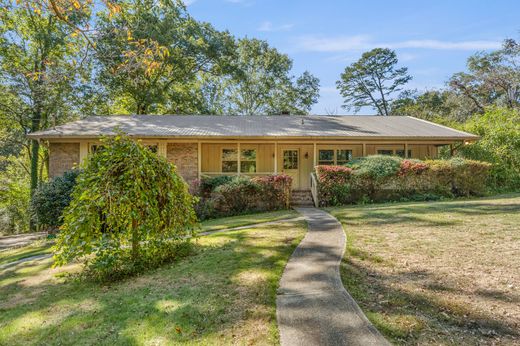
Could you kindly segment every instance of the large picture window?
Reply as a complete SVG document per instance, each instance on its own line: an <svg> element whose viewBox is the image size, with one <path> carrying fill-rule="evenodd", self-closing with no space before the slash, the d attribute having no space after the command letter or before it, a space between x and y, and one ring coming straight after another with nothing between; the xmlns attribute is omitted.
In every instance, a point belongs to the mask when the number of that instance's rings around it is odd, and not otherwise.
<svg viewBox="0 0 520 346"><path fill-rule="evenodd" d="M404 158L405 158L405 150L403 149L379 149L381 150L377 150L377 154L379 155L398 156ZM406 158L411 158L412 156L412 150L408 149Z"/></svg>
<svg viewBox="0 0 520 346"><path fill-rule="evenodd" d="M318 165L343 165L352 159L352 150L339 149L335 150L331 149L323 149L318 151Z"/></svg>
<svg viewBox="0 0 520 346"><path fill-rule="evenodd" d="M222 172L227 173L235 173L238 171L237 154L237 150L235 149L223 149L222 152Z"/></svg>

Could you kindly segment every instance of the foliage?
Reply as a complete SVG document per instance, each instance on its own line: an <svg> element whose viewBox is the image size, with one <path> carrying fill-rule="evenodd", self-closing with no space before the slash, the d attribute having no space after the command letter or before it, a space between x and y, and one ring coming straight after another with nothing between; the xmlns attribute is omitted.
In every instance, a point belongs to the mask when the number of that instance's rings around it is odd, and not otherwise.
<svg viewBox="0 0 520 346"><path fill-rule="evenodd" d="M71 11L68 22L60 21L49 8L40 5L28 6L17 1L2 1L0 11L0 122L7 121L14 126L14 132L24 135L65 121L73 115L74 105L79 104L78 96L84 95L80 88L85 76L83 72L85 57L81 57L82 49L74 34L74 25L88 21L88 13L77 11ZM31 176L30 187L33 192L42 178L41 174L43 161L39 158L45 152L41 150L38 141L24 139L24 143L29 149L29 168Z"/></svg>
<svg viewBox="0 0 520 346"><path fill-rule="evenodd" d="M54 228L61 226L62 222L62 215L65 208L70 204L71 198L71 194L76 182L76 179L80 171L76 169L67 171L62 176L56 177L49 181L42 183L34 193L31 200L31 210L37 222L40 226Z"/></svg>
<svg viewBox="0 0 520 346"><path fill-rule="evenodd" d="M364 203L368 201L413 200L428 200L443 197L481 195L486 192L486 184L491 165L487 163L459 158L455 158L448 160L434 160L426 161L402 159L398 157L390 157L375 156L359 159L352 163L350 168L334 166L316 166L320 204L326 205L335 205L351 203Z"/></svg>
<svg viewBox="0 0 520 346"><path fill-rule="evenodd" d="M469 58L467 65L469 72L462 72L454 74L449 82L450 86L457 92L470 100L478 108L480 112L484 112L486 107L492 105L518 109L520 106L520 90L518 86L520 83L520 45L512 39L504 41L502 49L491 52L479 52Z"/></svg>
<svg viewBox="0 0 520 346"><path fill-rule="evenodd" d="M55 259L57 265L62 265L76 258L88 258L87 265L92 272L102 278L121 275L147 267L157 265L176 256L178 251L185 252L185 245L197 224L197 220L193 209L194 199L189 193L186 183L177 175L175 167L143 146L124 135L119 135L102 139L104 148L89 157L82 166L83 172L78 176L71 203L64 213L64 221L55 246Z"/></svg>
<svg viewBox="0 0 520 346"><path fill-rule="evenodd" d="M271 114L307 114L318 100L319 90L319 80L307 71L297 78L291 75L292 61L287 55L281 53L276 49L272 47L265 41L255 39L243 38L237 41L237 58L232 63L232 74L220 76L206 80L201 91L206 93L203 97L210 103L207 108L214 111L218 114L224 113L246 115Z"/></svg>
<svg viewBox="0 0 520 346"><path fill-rule="evenodd" d="M0 173L0 234L6 234L26 232L29 230L29 208L30 196L29 183L30 177L22 162L26 157L18 157L11 156L7 158L0 158L0 162L4 168Z"/></svg>
<svg viewBox="0 0 520 346"><path fill-rule="evenodd" d="M520 189L520 112L516 110L512 110L501 108L491 108L481 115L477 115L461 128L465 130L481 136L481 139L475 143L461 147L458 151L458 155L467 158L487 161L493 163L490 173L490 183L493 188L497 190L516 190Z"/></svg>
<svg viewBox="0 0 520 346"><path fill-rule="evenodd" d="M288 209L290 206L290 202L292 178L288 175L281 174L267 176L250 178L245 176L235 177L224 176L220 177L203 178L201 182L195 183L199 187L192 190L201 198L196 207L197 214L200 219L205 219L223 216L239 215L248 212L271 211L271 210Z"/></svg>
<svg viewBox="0 0 520 346"><path fill-rule="evenodd" d="M177 113L194 112L187 101L190 96L191 88L196 91L196 80L205 74L217 75L228 70L229 60L234 54L234 41L228 33L215 30L211 25L194 20L187 12L185 7L181 2L173 0L126 0L118 3L120 10L115 14L108 7L100 16L97 24L96 57L100 68L97 77L99 83L105 88L111 102L111 108L119 112L143 114L156 113Z"/></svg>
<svg viewBox="0 0 520 346"><path fill-rule="evenodd" d="M371 107L377 110L379 115L390 115L390 103L392 100L392 95L400 91L403 85L412 79L406 67L396 68L398 61L395 52L389 49L376 48L368 52L363 53L362 57L356 62L347 67L341 75L340 80L336 83L339 90L344 99L344 103L343 107L348 110L353 109L356 113L363 107Z"/></svg>
<svg viewBox="0 0 520 346"><path fill-rule="evenodd" d="M383 155L375 155L361 158L354 160L349 163L349 166L355 169L356 175L362 177L366 177L376 181L383 179L389 176L393 176L399 172L401 165L401 160L399 157Z"/></svg>

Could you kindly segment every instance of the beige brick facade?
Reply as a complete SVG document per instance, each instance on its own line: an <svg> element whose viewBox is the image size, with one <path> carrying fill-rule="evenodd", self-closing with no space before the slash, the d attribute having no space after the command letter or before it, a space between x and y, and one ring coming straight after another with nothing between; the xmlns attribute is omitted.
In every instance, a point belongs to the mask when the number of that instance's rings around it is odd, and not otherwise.
<svg viewBox="0 0 520 346"><path fill-rule="evenodd" d="M167 151L166 156L168 161L176 165L178 174L179 173L188 183L198 178L198 147L197 143L168 143L167 146Z"/></svg>
<svg viewBox="0 0 520 346"><path fill-rule="evenodd" d="M76 165L80 163L80 143L51 143L49 149L50 150L49 157L49 177L51 178L62 175L66 171L72 168Z"/></svg>

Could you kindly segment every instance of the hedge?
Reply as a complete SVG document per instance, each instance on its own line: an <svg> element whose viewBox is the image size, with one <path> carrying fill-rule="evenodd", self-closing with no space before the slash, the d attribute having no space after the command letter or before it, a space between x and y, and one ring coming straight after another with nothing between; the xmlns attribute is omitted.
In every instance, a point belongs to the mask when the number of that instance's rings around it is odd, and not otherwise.
<svg viewBox="0 0 520 346"><path fill-rule="evenodd" d="M425 161L406 159L395 157L375 155L355 160L346 167L338 166L316 166L316 173L320 204L324 206L366 202L380 202L396 200L423 200L462 196L477 196L486 193L486 183L491 165L485 162L455 158L448 160L431 160Z"/></svg>
<svg viewBox="0 0 520 346"><path fill-rule="evenodd" d="M248 212L252 212L269 211L289 208L290 204L292 179L289 175L281 174L250 178L245 176L237 177L224 176L203 178L192 183L191 189L191 193L199 197L199 201L196 206L196 212L198 217L202 220L217 217L239 215Z"/></svg>

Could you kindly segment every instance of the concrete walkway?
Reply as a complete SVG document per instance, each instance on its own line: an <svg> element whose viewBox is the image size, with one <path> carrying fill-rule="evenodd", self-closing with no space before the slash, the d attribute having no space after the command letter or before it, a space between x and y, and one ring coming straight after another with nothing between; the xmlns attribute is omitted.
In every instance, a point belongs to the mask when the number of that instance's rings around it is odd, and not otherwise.
<svg viewBox="0 0 520 346"><path fill-rule="evenodd" d="M345 236L341 224L331 215L321 210L314 208L298 208L299 212L304 215L308 222L308 232L291 257L285 269L281 279L277 297L277 317L282 346L297 345L390 345L371 324L353 299L345 289L340 279L339 266L345 250Z"/></svg>

